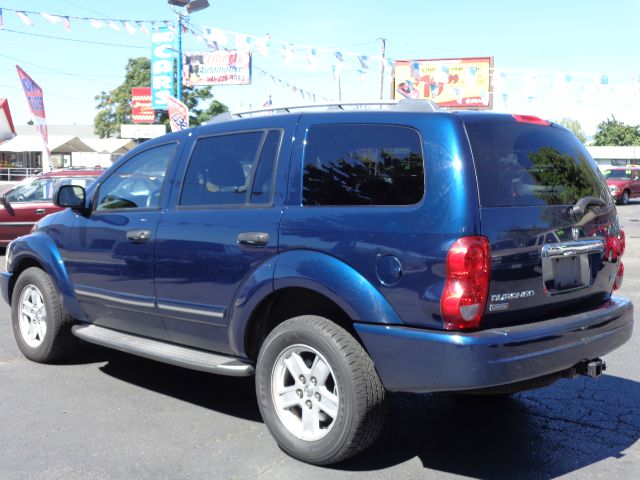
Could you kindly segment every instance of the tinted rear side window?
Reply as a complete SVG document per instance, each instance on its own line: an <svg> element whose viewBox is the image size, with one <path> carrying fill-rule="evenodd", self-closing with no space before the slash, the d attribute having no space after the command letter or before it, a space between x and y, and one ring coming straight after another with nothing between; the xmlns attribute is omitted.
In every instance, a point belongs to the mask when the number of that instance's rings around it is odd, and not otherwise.
<svg viewBox="0 0 640 480"><path fill-rule="evenodd" d="M407 127L387 125L338 124L334 125L319 125L311 127L306 139L303 178L303 205L408 205L418 203L424 195L424 180L423 159L420 136L416 130Z"/></svg>
<svg viewBox="0 0 640 480"><path fill-rule="evenodd" d="M510 206L558 205L574 205L580 198L591 196L608 200L605 186L595 164L581 143L567 131L552 127L502 122L504 123L473 123L466 125L476 166L481 204L485 207Z"/></svg>

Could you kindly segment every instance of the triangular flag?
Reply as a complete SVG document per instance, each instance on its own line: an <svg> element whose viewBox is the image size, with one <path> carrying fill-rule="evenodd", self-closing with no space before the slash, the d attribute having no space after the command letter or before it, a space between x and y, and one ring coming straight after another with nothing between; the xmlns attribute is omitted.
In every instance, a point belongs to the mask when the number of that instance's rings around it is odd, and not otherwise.
<svg viewBox="0 0 640 480"><path fill-rule="evenodd" d="M98 29L102 28L106 25L104 23L96 19L89 19L89 22L92 27Z"/></svg>
<svg viewBox="0 0 640 480"><path fill-rule="evenodd" d="M369 60L368 56L364 55L357 57L363 71L364 70L368 70L369 66L368 67Z"/></svg>
<svg viewBox="0 0 640 480"><path fill-rule="evenodd" d="M42 12L40 15L47 20L50 24L55 24L59 23L62 19L60 16L47 14L49 13Z"/></svg>
<svg viewBox="0 0 640 480"><path fill-rule="evenodd" d="M113 21L109 20L108 22L108 26L113 30L117 32L118 32L121 30L119 25L118 25Z"/></svg>
<svg viewBox="0 0 640 480"><path fill-rule="evenodd" d="M62 17L63 24L63 28L68 32L72 31L71 30L71 27L70 20L68 16L64 16L66 17Z"/></svg>
<svg viewBox="0 0 640 480"><path fill-rule="evenodd" d="M267 34L260 38L258 39L255 45L258 50L263 57L265 57L268 55L268 51L270 39L271 38L269 34Z"/></svg>
<svg viewBox="0 0 640 480"><path fill-rule="evenodd" d="M0 29L3 28L4 24L2 10L0 7Z"/></svg>
<svg viewBox="0 0 640 480"><path fill-rule="evenodd" d="M143 22L138 21L136 23L141 32L145 34L149 34L150 33L149 31Z"/></svg>
<svg viewBox="0 0 640 480"><path fill-rule="evenodd" d="M130 22L126 21L124 21L123 24L125 28L130 35L134 35L136 33L136 29L135 28Z"/></svg>
<svg viewBox="0 0 640 480"><path fill-rule="evenodd" d="M16 11L16 14L25 25L30 27L34 25L32 21L25 12L21 11Z"/></svg>
<svg viewBox="0 0 640 480"><path fill-rule="evenodd" d="M283 64L285 65L289 65L292 63L294 54L292 47L293 46L289 44L285 44L284 43L282 52Z"/></svg>

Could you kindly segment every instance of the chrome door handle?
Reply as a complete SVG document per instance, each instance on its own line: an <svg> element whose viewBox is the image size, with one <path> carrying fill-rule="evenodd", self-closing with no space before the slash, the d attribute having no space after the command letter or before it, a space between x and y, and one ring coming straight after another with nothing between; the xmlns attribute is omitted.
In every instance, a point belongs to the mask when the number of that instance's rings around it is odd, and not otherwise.
<svg viewBox="0 0 640 480"><path fill-rule="evenodd" d="M129 230L126 235L129 241L133 243L144 243L148 241L151 237L151 232L148 230Z"/></svg>
<svg viewBox="0 0 640 480"><path fill-rule="evenodd" d="M269 240L269 234L261 232L246 232L244 233L240 233L237 238L237 243L241 245L252 246L259 247L267 245Z"/></svg>
<svg viewBox="0 0 640 480"><path fill-rule="evenodd" d="M44 208L39 208L41 209L36 209L35 212L36 215L41 215L46 213L46 212Z"/></svg>

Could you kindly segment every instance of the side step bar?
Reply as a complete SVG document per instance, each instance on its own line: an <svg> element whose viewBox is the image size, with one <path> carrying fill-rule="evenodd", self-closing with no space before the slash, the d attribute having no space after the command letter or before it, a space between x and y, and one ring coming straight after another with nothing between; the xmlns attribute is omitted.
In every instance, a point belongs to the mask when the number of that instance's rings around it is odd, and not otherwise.
<svg viewBox="0 0 640 480"><path fill-rule="evenodd" d="M236 358L163 342L121 332L94 325L79 324L72 327L73 334L79 338L88 342L173 365L201 371L231 376L248 376L254 374L254 368L252 364Z"/></svg>

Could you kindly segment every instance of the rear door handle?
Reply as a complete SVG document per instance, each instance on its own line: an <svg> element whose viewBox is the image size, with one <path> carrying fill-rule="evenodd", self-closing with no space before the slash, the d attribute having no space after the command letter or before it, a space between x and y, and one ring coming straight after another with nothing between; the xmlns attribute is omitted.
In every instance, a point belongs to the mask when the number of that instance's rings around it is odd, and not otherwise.
<svg viewBox="0 0 640 480"><path fill-rule="evenodd" d="M246 232L244 233L240 233L237 238L237 243L241 245L251 246L258 247L267 246L269 239L269 234L261 232Z"/></svg>
<svg viewBox="0 0 640 480"><path fill-rule="evenodd" d="M36 215L41 215L46 213L46 212L44 208L39 208L41 209L36 209L35 212Z"/></svg>
<svg viewBox="0 0 640 480"><path fill-rule="evenodd" d="M135 243L146 243L151 237L151 232L148 230L131 230L126 233L128 241Z"/></svg>

